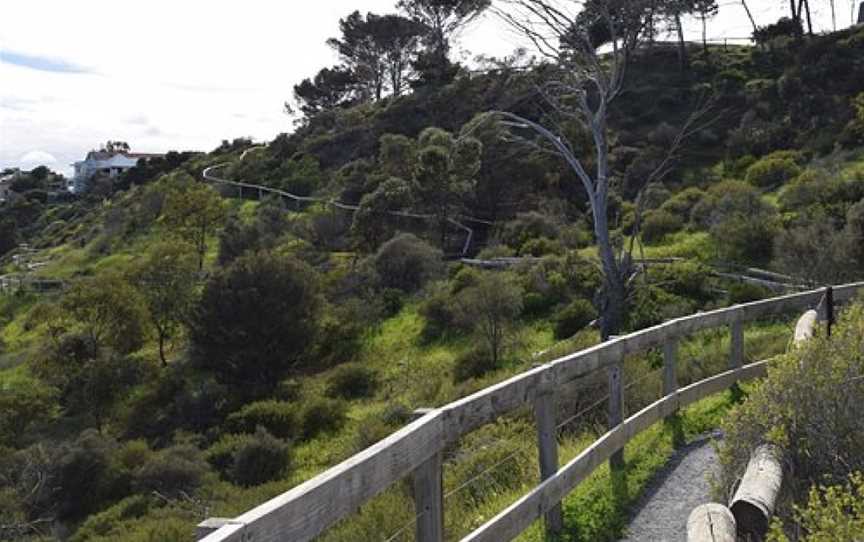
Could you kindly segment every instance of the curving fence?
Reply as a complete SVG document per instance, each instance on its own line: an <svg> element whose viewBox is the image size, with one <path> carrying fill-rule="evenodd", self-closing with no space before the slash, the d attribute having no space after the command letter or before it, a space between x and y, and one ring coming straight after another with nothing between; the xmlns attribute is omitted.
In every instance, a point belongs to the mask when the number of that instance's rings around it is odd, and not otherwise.
<svg viewBox="0 0 864 542"><path fill-rule="evenodd" d="M282 190L266 186L247 183L240 181L233 181L212 175L214 170L226 167L231 164L225 163L208 167L202 171L202 176L205 181L218 183L224 185L237 187L239 197L243 196L243 188L257 193L259 199L263 199L264 195L274 195L283 201L287 199L298 203L319 203L341 210L355 212L359 209L358 205L344 203L334 199L321 198L310 196L301 196ZM463 257L470 251L474 237L474 230L452 218L448 218L448 223L466 234L466 238L459 255ZM389 211L388 214L396 217L430 221L435 216L428 214L421 214L404 211ZM475 222L490 224L490 222L476 219L469 219ZM246 155L245 151L240 160Z"/></svg>
<svg viewBox="0 0 864 542"><path fill-rule="evenodd" d="M842 304L864 288L864 282L831 288L807 291L678 318L557 359L454 402L432 410L394 434L319 475L233 519L212 518L199 525L198 537L205 542L267 542L280 540L305 541L314 538L336 522L356 512L361 505L409 475L413 479L415 507L417 513L416 540L423 542L443 541L442 452L462 436L521 407L534 406L540 468L540 484L463 539L467 541L500 541L515 538L535 521L545 517L547 531L555 532L561 528L560 502L607 459L615 469L620 464L624 446L639 433L680 409L741 382L764 376L768 361L744 365L744 325L769 316L783 315L817 307L826 298ZM600 371L608 372L610 430L565 465L559 468L554 399L559 388L572 381ZM676 374L676 360L679 340L698 331L729 326L731 337L729 370L679 389ZM653 348L663 348L663 397L624 420L623 357Z"/></svg>

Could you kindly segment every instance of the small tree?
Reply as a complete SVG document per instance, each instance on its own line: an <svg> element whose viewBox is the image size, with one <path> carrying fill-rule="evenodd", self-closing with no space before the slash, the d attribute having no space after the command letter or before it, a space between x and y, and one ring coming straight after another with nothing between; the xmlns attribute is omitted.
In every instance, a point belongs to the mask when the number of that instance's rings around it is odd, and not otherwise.
<svg viewBox="0 0 864 542"><path fill-rule="evenodd" d="M179 186L172 188L167 198L164 213L164 220L171 230L183 239L195 247L198 255L198 270L203 269L203 264L208 246L208 240L225 219L226 213L224 202L217 192L209 186L198 184L193 184L189 186Z"/></svg>
<svg viewBox="0 0 864 542"><path fill-rule="evenodd" d="M483 342L494 367L498 367L515 327L514 322L522 312L522 290L511 275L495 272L486 272L479 277L476 284L467 288L457 295L456 301L459 308L460 318L466 325L471 327Z"/></svg>
<svg viewBox="0 0 864 542"><path fill-rule="evenodd" d="M142 346L146 335L147 314L144 301L140 293L128 282L116 273L104 273L96 276L80 279L73 284L61 300L61 307L67 315L67 320L73 328L79 327L95 351L106 346L121 354L133 352Z"/></svg>
<svg viewBox="0 0 864 542"><path fill-rule="evenodd" d="M419 149L415 177L415 187L418 198L434 215L439 229L441 248L446 248L447 234L454 216L464 208L466 196L472 191L481 165L482 145L477 139L467 136L456 139L446 131L436 128L428 128L421 133L418 142Z"/></svg>
<svg viewBox="0 0 864 542"><path fill-rule="evenodd" d="M271 388L287 370L300 364L303 355L315 340L322 305L316 275L308 265L291 256L259 252L242 255L226 269L217 271L205 286L200 304L191 329L192 340L200 365L213 371L219 379L238 389L251 388L245 391L250 393Z"/></svg>
<svg viewBox="0 0 864 542"><path fill-rule="evenodd" d="M153 325L157 333L160 359L166 367L165 343L174 336L182 324L186 322L195 300L196 266L193 248L184 242L166 241L153 246L135 270L134 274L139 290L143 295Z"/></svg>
<svg viewBox="0 0 864 542"><path fill-rule="evenodd" d="M400 234L382 245L374 257L374 266L377 273L382 287L396 289L411 293L418 290L429 281L441 274L443 254L438 250L411 234Z"/></svg>
<svg viewBox="0 0 864 542"><path fill-rule="evenodd" d="M374 251L387 236L392 234L392 227L388 223L392 221L392 213L405 209L413 201L410 187L405 181L394 177L383 182L375 191L363 197L353 219L352 232L361 242L368 251Z"/></svg>

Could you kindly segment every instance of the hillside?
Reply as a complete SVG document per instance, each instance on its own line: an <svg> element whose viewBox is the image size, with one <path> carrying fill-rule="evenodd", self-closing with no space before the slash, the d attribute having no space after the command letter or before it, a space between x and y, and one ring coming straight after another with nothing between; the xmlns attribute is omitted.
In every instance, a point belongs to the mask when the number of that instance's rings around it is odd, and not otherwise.
<svg viewBox="0 0 864 542"><path fill-rule="evenodd" d="M484 113L498 109L543 122L546 112L533 90L550 66L502 67L482 73L461 72L451 83L384 100L321 112L262 147L240 138L206 154L178 154L157 166L135 168L111 187L70 201L48 201L38 186L23 185L3 208L0 271L63 286L46 292L14 288L0 295L0 540L191 540L196 522L211 516L231 517L325 470L406 424L415 409L441 405L557 356L599 342L603 283L586 195L568 164ZM864 27L799 41L780 37L761 47L691 47L689 69L680 72L675 49L660 43L639 50L611 116L610 230L617 250L634 240L636 263L621 331L635 330L678 316L771 295L772 290L864 279ZM475 432L448 453L445 484L448 539L463 535L535 482L537 469L530 413L524 412ZM622 494L612 494L603 470L564 504L573 540L613 540L619 535L627 508L674 450L676 431L664 426L648 432L630 451L628 482ZM390 490L324 537L329 540L399 539L413 515L407 486ZM562 459L573 457L603 430L602 386L578 388L559 407ZM682 384L725 366L729 334L705 331L681 346ZM660 394L659 352L626 359L631 413ZM747 331L747 357L754 360L785 352L791 323L770 319ZM687 439L716 427L737 398L723 395L695 405L681 419ZM707 102L709 107L662 177L644 187L689 116ZM204 169L219 165L219 178L276 188L302 198L259 197L259 190L203 181ZM463 256L503 265L492 272L462 261ZM566 128L576 142L589 137L575 124ZM757 267L774 274L743 282ZM539 527L524 539L542 540ZM359 205L356 213L332 204ZM26 242L33 251L11 249ZM466 249L465 226L473 232Z"/></svg>

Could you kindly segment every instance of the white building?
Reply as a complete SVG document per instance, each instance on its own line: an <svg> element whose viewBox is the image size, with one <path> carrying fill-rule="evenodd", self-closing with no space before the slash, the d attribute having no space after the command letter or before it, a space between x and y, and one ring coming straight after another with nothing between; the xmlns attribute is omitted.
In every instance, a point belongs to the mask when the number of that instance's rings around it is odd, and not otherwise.
<svg viewBox="0 0 864 542"><path fill-rule="evenodd" d="M102 174L114 179L121 173L135 166L140 158L147 159L164 156L160 154L154 154L101 151L90 151L84 160L72 164L74 168L74 176L72 182L73 192L80 193L87 191L89 180L96 174Z"/></svg>

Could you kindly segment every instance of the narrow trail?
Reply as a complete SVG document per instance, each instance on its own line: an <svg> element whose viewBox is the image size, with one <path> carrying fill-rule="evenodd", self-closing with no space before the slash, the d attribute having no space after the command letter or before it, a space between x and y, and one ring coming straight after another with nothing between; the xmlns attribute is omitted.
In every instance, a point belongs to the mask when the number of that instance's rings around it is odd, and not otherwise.
<svg viewBox="0 0 864 542"><path fill-rule="evenodd" d="M712 441L723 437L720 433L714 433L691 443L677 451L669 463L650 483L645 493L635 507L630 519L623 542L670 542L687 541L686 526L688 517L692 510L698 506L712 501L710 487L710 476L719 472L719 463Z"/></svg>

